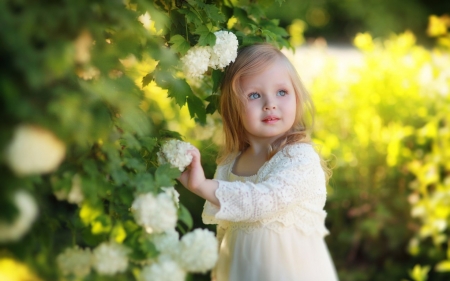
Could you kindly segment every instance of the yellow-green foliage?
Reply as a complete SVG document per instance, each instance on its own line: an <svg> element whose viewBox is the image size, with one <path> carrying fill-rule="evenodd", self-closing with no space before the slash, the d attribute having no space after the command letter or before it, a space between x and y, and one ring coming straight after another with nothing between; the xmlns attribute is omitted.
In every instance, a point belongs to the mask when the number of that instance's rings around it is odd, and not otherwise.
<svg viewBox="0 0 450 281"><path fill-rule="evenodd" d="M448 224L450 220L450 57L445 48L429 50L416 44L414 35L409 31L384 41L376 41L368 34L359 34L354 42L362 53L361 63L343 72L331 59L309 87L316 105L317 117L314 137L324 157L329 159L334 171L329 190L328 222L331 232L328 242L342 280L360 280L369 274L373 280L398 280L407 276L407 268L413 268L415 263L432 264L432 269L429 273L436 281L449 276L435 271L450 270L450 253L446 253L449 237ZM428 270L415 274L417 268L409 273L414 280L426 280ZM413 256L408 258L407 248ZM426 238L432 238L432 244Z"/></svg>

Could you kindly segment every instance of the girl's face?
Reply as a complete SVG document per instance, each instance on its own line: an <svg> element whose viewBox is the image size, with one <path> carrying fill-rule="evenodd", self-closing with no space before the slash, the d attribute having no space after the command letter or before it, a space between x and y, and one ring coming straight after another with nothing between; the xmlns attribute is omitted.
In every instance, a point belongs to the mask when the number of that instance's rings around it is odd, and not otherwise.
<svg viewBox="0 0 450 281"><path fill-rule="evenodd" d="M286 132L293 126L296 116L296 95L288 72L285 66L281 60L277 60L264 69L262 72L254 75L245 76L240 79L240 84L244 97L246 100L245 109L242 118L244 127L250 142L254 141L258 142L271 143Z"/></svg>

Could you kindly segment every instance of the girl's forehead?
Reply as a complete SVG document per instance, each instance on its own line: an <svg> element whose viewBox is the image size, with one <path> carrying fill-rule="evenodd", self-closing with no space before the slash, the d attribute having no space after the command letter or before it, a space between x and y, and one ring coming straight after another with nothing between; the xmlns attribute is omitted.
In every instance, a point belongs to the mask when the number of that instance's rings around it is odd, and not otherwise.
<svg viewBox="0 0 450 281"><path fill-rule="evenodd" d="M239 77L239 81L241 85L241 87L246 85L257 84L262 84L274 82L277 82L281 84L286 83L291 83L291 75L287 66L283 61L279 59L273 62L268 63L264 66L244 74Z"/></svg>

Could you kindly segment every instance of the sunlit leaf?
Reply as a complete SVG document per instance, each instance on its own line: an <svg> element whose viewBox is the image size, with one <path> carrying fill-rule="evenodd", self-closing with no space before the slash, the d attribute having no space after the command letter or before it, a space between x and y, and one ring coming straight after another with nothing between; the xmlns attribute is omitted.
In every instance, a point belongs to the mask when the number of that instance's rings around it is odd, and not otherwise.
<svg viewBox="0 0 450 281"><path fill-rule="evenodd" d="M169 42L173 44L171 47L175 49L174 50L178 52L182 55L186 54L189 49L190 49L190 45L188 41L182 36L178 34L173 36L172 36Z"/></svg>

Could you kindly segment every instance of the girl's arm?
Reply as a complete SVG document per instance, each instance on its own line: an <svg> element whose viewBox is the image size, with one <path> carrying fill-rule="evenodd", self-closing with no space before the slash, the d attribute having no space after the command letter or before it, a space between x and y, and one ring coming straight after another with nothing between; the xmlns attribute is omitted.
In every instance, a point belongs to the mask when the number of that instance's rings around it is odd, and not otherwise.
<svg viewBox="0 0 450 281"><path fill-rule="evenodd" d="M219 185L217 181L208 179L206 179L201 163L200 158L200 154L199 150L195 148L195 149L189 151L193 157L193 159L191 163L178 179L187 189L208 201L215 205L220 207L220 203L215 193Z"/></svg>

